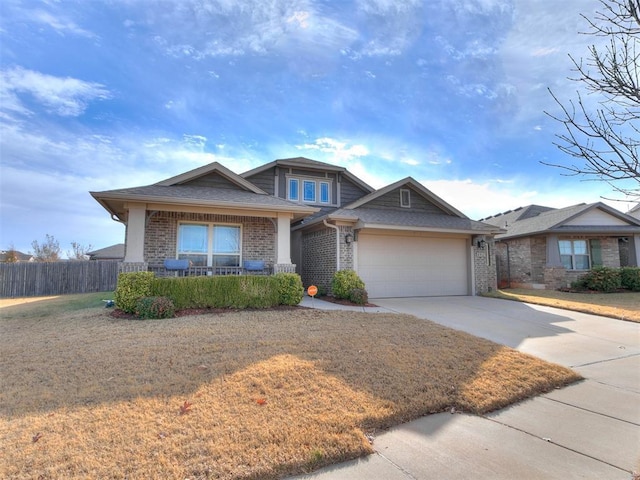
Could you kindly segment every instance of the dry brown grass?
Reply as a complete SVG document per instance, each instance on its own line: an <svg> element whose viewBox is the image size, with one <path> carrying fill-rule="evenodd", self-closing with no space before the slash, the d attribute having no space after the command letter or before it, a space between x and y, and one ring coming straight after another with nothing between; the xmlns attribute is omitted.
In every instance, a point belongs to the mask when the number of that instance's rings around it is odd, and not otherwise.
<svg viewBox="0 0 640 480"><path fill-rule="evenodd" d="M0 310L0 383L0 413L0 478L202 478L245 479L272 478L297 473L373 452L366 435L416 417L453 408L469 412L485 412L577 380L577 373L478 338L409 316L305 310L242 312L152 321L113 319L105 309L94 308L28 319L12 308Z"/></svg>
<svg viewBox="0 0 640 480"><path fill-rule="evenodd" d="M635 322L640 322L640 292L610 293L576 293L551 290L521 289L504 289L489 295L497 298L501 298L554 307L598 315Z"/></svg>

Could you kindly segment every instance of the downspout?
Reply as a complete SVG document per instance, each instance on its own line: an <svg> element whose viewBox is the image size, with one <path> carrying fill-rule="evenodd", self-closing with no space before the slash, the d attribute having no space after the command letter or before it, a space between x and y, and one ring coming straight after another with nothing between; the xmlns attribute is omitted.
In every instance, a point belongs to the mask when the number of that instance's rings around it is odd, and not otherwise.
<svg viewBox="0 0 640 480"><path fill-rule="evenodd" d="M330 224L325 220L327 219L323 219L323 222L325 226L335 229L336 233L336 271L340 271L340 242L339 227L335 225Z"/></svg>

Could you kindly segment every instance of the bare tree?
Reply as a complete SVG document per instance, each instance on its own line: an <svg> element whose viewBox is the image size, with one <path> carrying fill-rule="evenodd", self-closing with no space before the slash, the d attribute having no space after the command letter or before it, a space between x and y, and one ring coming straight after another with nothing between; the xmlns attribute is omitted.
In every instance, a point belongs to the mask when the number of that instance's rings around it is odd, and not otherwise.
<svg viewBox="0 0 640 480"><path fill-rule="evenodd" d="M587 95L598 95L597 107L588 106L578 91L576 99L563 103L550 91L562 111L561 115L546 114L565 125L564 133L557 135L558 141L554 143L561 151L580 161L568 164L541 163L564 169L568 175L581 175L593 180L607 181L615 191L636 198L640 196L640 160L638 148L640 144L640 61L640 0L600 0L601 8L591 19L583 15L591 30L585 33L607 39L602 46L592 45L589 49L589 58L577 60L570 56L578 76L569 80L580 82L586 89Z"/></svg>
<svg viewBox="0 0 640 480"><path fill-rule="evenodd" d="M55 262L60 260L60 254L61 250L58 241L52 235L46 234L46 241L40 245L36 239L32 243L34 260L42 262Z"/></svg>
<svg viewBox="0 0 640 480"><path fill-rule="evenodd" d="M67 252L67 257L71 260L88 260L89 258L88 252L92 251L92 245L84 246L77 242L71 242L72 250Z"/></svg>

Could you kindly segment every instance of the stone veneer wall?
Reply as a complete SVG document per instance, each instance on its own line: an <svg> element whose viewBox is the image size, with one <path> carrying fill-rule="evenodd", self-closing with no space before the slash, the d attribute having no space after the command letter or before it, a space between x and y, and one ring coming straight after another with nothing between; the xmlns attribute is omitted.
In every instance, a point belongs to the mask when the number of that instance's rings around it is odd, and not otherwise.
<svg viewBox="0 0 640 480"><path fill-rule="evenodd" d="M169 212L161 211L150 215L147 221L145 236L144 255L145 261L152 265L162 264L166 258L175 258L177 247L177 228L179 222L230 224L242 225L242 260L263 260L272 267L275 261L276 236L274 224L267 218L212 214Z"/></svg>

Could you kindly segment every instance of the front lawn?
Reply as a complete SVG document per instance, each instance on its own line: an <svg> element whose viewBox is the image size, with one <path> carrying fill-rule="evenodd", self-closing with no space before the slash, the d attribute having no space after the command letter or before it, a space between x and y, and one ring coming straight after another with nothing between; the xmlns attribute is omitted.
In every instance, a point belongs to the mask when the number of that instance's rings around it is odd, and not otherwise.
<svg viewBox="0 0 640 480"><path fill-rule="evenodd" d="M640 322L640 292L610 293L576 293L553 290L521 289L505 289L486 295L494 297L560 308L610 317L627 321Z"/></svg>
<svg viewBox="0 0 640 480"><path fill-rule="evenodd" d="M116 319L104 308L80 309L43 316L24 315L28 305L0 308L0 413L0 478L169 478L267 479L309 471L324 465L372 453L371 437L379 430L428 414L443 411L486 412L580 379L572 371L473 336L406 315L376 314L302 309L234 312L145 321Z"/></svg>

